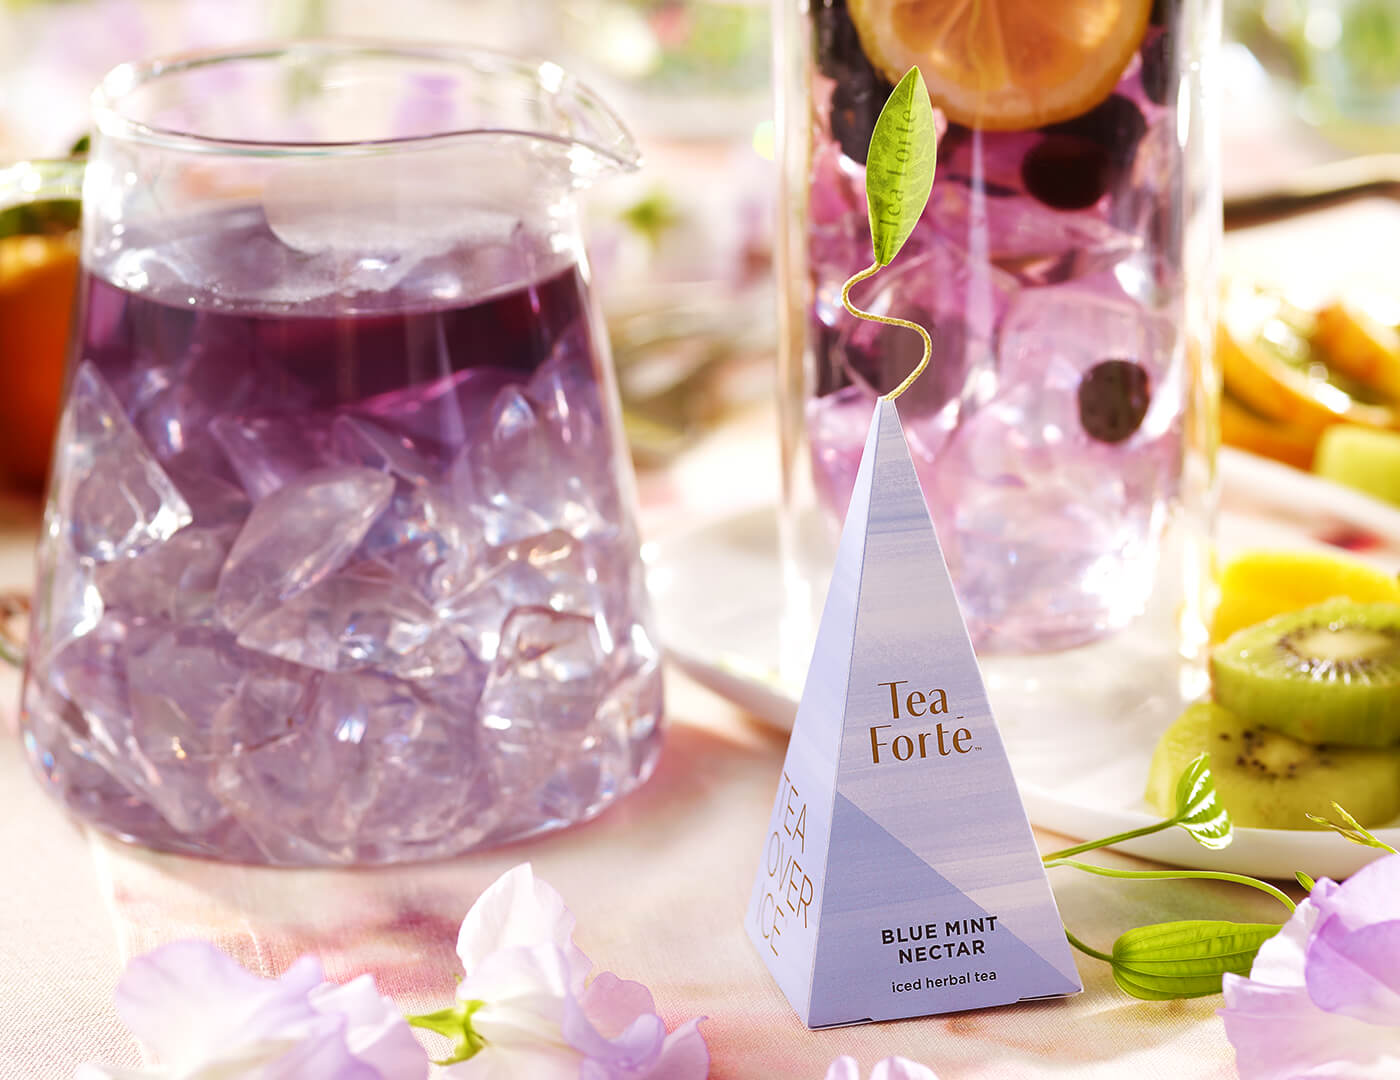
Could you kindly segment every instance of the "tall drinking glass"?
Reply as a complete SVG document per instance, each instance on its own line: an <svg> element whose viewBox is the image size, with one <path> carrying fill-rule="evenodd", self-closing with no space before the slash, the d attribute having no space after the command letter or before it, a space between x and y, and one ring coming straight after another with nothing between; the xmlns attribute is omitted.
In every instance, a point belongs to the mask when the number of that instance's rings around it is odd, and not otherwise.
<svg viewBox="0 0 1400 1080"><path fill-rule="evenodd" d="M850 318L841 306L841 283L871 260L863 163L871 130L893 82L913 63L924 71L940 129L936 180L927 208L894 266L852 293L858 305L929 325L935 341L932 367L899 402L904 427L963 611L1006 724L1159 695L1164 703L1198 690L1203 596L1213 509L1212 309L1219 212L1212 110L1205 105L1220 16L1215 0L993 0L967 5L945 0L787 0L779 23L780 134L785 193L778 252L785 299L781 336L784 478L783 549L788 594L783 661L789 677L802 670L876 396L893 388L919 359L916 336Z"/></svg>
<svg viewBox="0 0 1400 1080"><path fill-rule="evenodd" d="M630 138L607 108L557 66L471 50L299 42L285 47L168 59L115 69L94 95L95 132L85 178L80 308L42 538L23 707L23 738L42 782L81 816L124 837L176 851L282 864L375 863L441 856L586 819L648 776L659 746L662 693L605 335L593 302L575 214L575 191L638 160ZM18 168L5 177L9 198L40 193L42 174Z"/></svg>

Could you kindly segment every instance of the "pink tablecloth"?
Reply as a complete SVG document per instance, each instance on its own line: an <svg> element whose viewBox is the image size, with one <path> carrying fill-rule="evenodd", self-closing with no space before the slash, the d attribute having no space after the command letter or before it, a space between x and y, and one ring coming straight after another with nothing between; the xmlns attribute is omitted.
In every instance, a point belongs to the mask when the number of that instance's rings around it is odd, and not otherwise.
<svg viewBox="0 0 1400 1080"><path fill-rule="evenodd" d="M1103 963L1080 962L1086 992L1078 998L943 1017L810 1033L796 1020L744 937L741 923L781 760L783 741L707 694L672 678L671 737L657 774L644 789L589 825L507 849L420 867L372 871L289 871L230 866L159 854L120 844L70 822L30 779L14 739L0 747L0 785L9 811L0 822L0 856L9 869L0 902L0 1076L17 1080L66 1076L85 1058L136 1065L140 1055L113 1017L110 992L123 961L166 941L194 936L215 941L256 972L278 974L301 952L318 952L335 980L370 971L404 1008L419 1011L449 1003L454 985L456 926L469 904L498 873L527 858L564 895L579 918L578 943L599 965L650 985L668 1023L703 1013L715 1080L820 1079L833 1056L850 1052L867 1063L896 1052L927 1062L946 1080L1016 1080L1037 1077L1191 1080L1235 1075L1214 999L1156 1004L1135 1001L1116 989ZM1124 883L1082 878L1062 869L1054 880L1063 915L1082 937L1104 948L1127 926L1170 917L1278 918L1279 906L1245 890L1191 883Z"/></svg>
<svg viewBox="0 0 1400 1080"><path fill-rule="evenodd" d="M406 1010L420 1011L446 1004L453 991L455 927L472 901L500 872L525 859L563 893L578 917L578 942L599 966L650 985L669 1024L703 1013L715 1080L820 1080L833 1056L851 1052L867 1066L892 1052L924 1061L946 1080L1020 1080L1035 1077L1201 1080L1235 1075L1214 998L1158 1004L1135 1001L1116 989L1103 963L1080 962L1086 992L1076 998L937 1018L810 1033L796 1020L746 940L741 924L780 768L785 740L674 673L669 682L670 737L657 773L648 785L591 824L513 847L430 865L375 871L286 871L222 865L131 848L72 822L31 780L17 739L0 739L0 786L6 805L0 831L0 1079L67 1077L82 1059L137 1065L141 1054L117 1023L110 1003L115 980L125 960L170 939L197 937L215 941L257 972L278 974L301 952L317 952L337 980L369 970ZM1280 919L1280 907L1250 890L1199 883L1125 883L1086 878L1061 869L1053 878L1063 915L1080 937L1104 949L1127 927L1168 918L1222 917L1256 921ZM649 530L683 527L701 498L743 499L773 482L750 445L744 470L732 468L737 441L732 432L659 477L643 478ZM0 586L26 573L22 544L0 552ZM4 675L3 700L14 701L14 679Z"/></svg>

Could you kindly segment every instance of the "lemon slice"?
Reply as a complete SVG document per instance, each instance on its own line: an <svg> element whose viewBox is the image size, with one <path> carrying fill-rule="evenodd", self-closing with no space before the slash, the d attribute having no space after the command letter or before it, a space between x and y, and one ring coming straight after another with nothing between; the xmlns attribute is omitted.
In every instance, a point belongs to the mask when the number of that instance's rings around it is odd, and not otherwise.
<svg viewBox="0 0 1400 1080"><path fill-rule="evenodd" d="M1321 552L1278 550L1261 550L1243 553L1226 565L1220 577L1220 598L1211 629L1211 641L1222 641L1238 630L1283 613L1308 607L1338 596L1360 603L1400 603L1400 583L1395 576L1355 557Z"/></svg>
<svg viewBox="0 0 1400 1080"><path fill-rule="evenodd" d="M1064 120L1086 113L1110 94L1144 36L1153 0L849 0L849 11L866 55L893 83L915 64L920 67L933 102L955 122L986 130L1022 130Z"/></svg>

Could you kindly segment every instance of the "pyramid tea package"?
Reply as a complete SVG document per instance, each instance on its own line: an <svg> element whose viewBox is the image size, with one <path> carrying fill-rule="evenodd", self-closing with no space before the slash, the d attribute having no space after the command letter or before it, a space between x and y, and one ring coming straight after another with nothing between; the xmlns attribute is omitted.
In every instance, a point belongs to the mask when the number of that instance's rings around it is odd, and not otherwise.
<svg viewBox="0 0 1400 1080"><path fill-rule="evenodd" d="M812 1027L933 1014L1078 992L1081 988L1064 931L1013 778L892 399L883 398L876 407L849 510L808 676L793 730L746 920L749 935L799 1016Z"/></svg>

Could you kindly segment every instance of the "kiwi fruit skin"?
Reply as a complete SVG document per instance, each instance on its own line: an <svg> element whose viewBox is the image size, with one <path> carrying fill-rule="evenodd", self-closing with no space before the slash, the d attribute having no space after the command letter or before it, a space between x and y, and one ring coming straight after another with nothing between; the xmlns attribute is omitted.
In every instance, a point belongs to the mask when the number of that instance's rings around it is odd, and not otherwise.
<svg viewBox="0 0 1400 1080"><path fill-rule="evenodd" d="M1282 829L1316 829L1306 814L1335 815L1331 803L1337 801L1365 827L1383 825L1400 816L1400 749L1366 749L1310 745L1247 721L1215 703L1198 703L1187 708L1162 736L1154 752L1148 778L1146 800L1165 817L1175 812L1175 787L1182 771L1199 753L1208 752L1218 798L1237 826Z"/></svg>
<svg viewBox="0 0 1400 1080"><path fill-rule="evenodd" d="M1309 608L1288 612L1236 632L1211 651L1211 670L1215 701L1248 722L1273 729L1307 743L1378 747L1400 743L1400 604L1362 604L1336 599ZM1349 638L1381 647L1377 656L1308 663L1314 645L1331 637L1338 641ZM1393 640L1393 646L1385 647L1385 638Z"/></svg>

